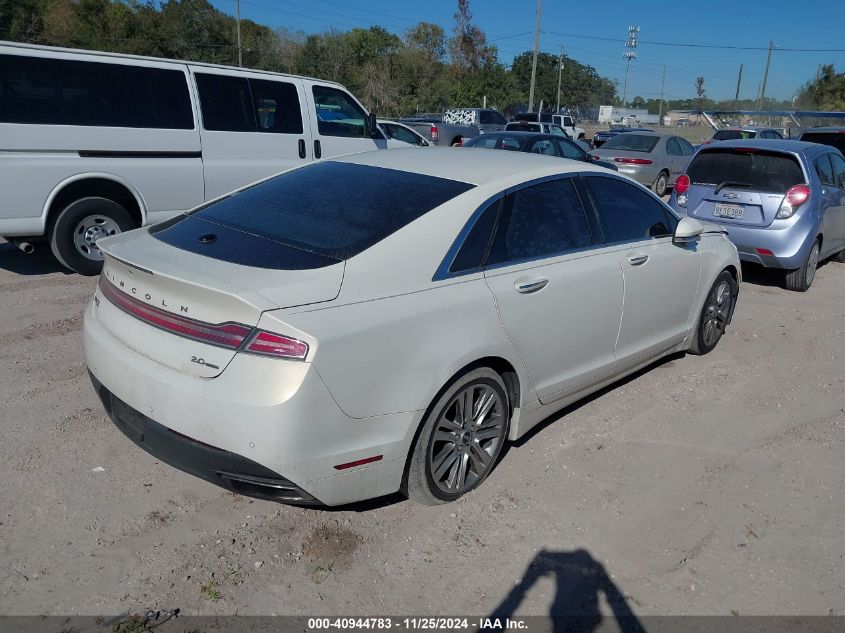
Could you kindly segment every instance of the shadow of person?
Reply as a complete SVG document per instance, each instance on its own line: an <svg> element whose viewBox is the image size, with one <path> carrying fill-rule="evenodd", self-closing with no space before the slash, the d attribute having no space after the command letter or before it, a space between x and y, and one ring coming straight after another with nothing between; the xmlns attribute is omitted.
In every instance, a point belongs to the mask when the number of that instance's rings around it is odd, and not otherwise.
<svg viewBox="0 0 845 633"><path fill-rule="evenodd" d="M523 577L490 616L490 620L498 619L503 622L508 618L513 619L517 609L530 589L540 578L551 577L556 582L555 595L549 614L552 618L551 629L556 633L591 633L597 631L605 619L599 609L599 595L603 595L615 618L616 628L609 622L602 630L611 631L618 630L624 633L645 633L645 629L628 605L625 597L610 578L602 564L597 561L584 549L568 552L540 551L530 563Z"/></svg>

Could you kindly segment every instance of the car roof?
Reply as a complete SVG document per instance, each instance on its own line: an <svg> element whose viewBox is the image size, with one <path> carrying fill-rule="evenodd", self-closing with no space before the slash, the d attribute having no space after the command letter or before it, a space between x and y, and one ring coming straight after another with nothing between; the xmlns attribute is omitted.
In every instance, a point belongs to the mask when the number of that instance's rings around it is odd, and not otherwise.
<svg viewBox="0 0 845 633"><path fill-rule="evenodd" d="M480 185L504 181L512 183L515 176L525 181L552 175L589 171L607 174L607 169L581 162L560 160L550 161L548 156L523 152L493 151L475 151L441 147L422 152L415 148L365 152L329 159L330 160L403 171ZM432 151L437 152L436 157L432 155Z"/></svg>
<svg viewBox="0 0 845 633"><path fill-rule="evenodd" d="M845 132L845 127L825 126L818 127L806 128L802 130L802 134L804 133L811 132L836 133Z"/></svg>
<svg viewBox="0 0 845 633"><path fill-rule="evenodd" d="M784 139L749 139L745 140L725 140L709 145L704 146L701 150L732 148L753 148L792 153L799 153L814 152L827 147L814 143L803 141Z"/></svg>

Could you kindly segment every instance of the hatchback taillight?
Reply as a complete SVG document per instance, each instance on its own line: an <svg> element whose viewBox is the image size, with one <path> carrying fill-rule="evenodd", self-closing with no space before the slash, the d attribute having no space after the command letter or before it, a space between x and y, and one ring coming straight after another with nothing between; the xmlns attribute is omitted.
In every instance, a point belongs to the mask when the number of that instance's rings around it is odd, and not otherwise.
<svg viewBox="0 0 845 633"><path fill-rule="evenodd" d="M305 360L309 349L306 343L293 338L262 330L238 323L211 324L181 316L156 308L121 291L101 275L99 287L104 297L117 308L145 323L178 336L201 342L218 347L254 354L297 360Z"/></svg>
<svg viewBox="0 0 845 633"><path fill-rule="evenodd" d="M682 174L682 175L678 177L674 186L674 192L679 195L686 193L689 188L690 184L690 179L686 174Z"/></svg>
<svg viewBox="0 0 845 633"><path fill-rule="evenodd" d="M808 185L804 184L797 184L790 188L786 193L783 201L776 215L776 219L787 219L793 216L799 206L800 206L810 199L811 191Z"/></svg>

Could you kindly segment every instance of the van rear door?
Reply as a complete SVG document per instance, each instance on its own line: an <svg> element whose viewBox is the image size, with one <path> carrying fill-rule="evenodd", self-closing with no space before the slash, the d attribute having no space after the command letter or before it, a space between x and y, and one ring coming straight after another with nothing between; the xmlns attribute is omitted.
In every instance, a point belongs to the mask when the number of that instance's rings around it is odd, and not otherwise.
<svg viewBox="0 0 845 633"><path fill-rule="evenodd" d="M303 115L307 108L302 81L298 78L277 76L263 73L246 72L193 66L191 72L197 93L200 113L206 201L245 185L307 162L313 159L310 127Z"/></svg>
<svg viewBox="0 0 845 633"><path fill-rule="evenodd" d="M311 122L311 129L313 137L312 149L315 159L328 158L349 154L388 148L388 141L379 131L375 137L368 136L366 122L367 112L353 96L339 86L322 84L316 82L304 80L308 104L308 116Z"/></svg>

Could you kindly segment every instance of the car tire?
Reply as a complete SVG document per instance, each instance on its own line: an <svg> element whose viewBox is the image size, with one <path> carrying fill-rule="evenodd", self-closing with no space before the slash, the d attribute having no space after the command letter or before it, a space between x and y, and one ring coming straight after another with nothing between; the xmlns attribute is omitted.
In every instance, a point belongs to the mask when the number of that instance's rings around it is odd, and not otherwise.
<svg viewBox="0 0 845 633"><path fill-rule="evenodd" d="M103 257L96 245L96 240L135 228L135 224L130 214L123 206L109 199L97 197L88 197L76 201L64 208L53 220L48 231L49 243L54 256L63 266L80 274L90 276L99 274L103 265Z"/></svg>
<svg viewBox="0 0 845 633"><path fill-rule="evenodd" d="M722 271L717 277L707 294L704 304L700 313L689 352L696 355L705 355L714 349L724 333L733 310L733 304L737 295L736 282L731 274L727 271Z"/></svg>
<svg viewBox="0 0 845 633"><path fill-rule="evenodd" d="M411 500L427 505L437 505L453 501L479 486L494 468L508 435L511 409L505 385L499 374L489 368L483 367L466 373L449 386L436 400L429 409L413 448L408 471L406 493ZM463 413L471 400L473 414L467 417Z"/></svg>
<svg viewBox="0 0 845 633"><path fill-rule="evenodd" d="M463 143L463 139L459 137L454 139L453 139L451 143L450 144L451 147L461 147Z"/></svg>
<svg viewBox="0 0 845 633"><path fill-rule="evenodd" d="M791 291L805 292L809 289L813 282L818 264L820 247L818 239L811 248L804 262L800 268L788 271L785 275L785 288Z"/></svg>
<svg viewBox="0 0 845 633"><path fill-rule="evenodd" d="M658 175L652 186L654 193L660 197L663 197L668 189L668 184L669 174L665 171L661 171Z"/></svg>

